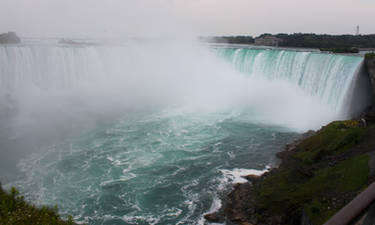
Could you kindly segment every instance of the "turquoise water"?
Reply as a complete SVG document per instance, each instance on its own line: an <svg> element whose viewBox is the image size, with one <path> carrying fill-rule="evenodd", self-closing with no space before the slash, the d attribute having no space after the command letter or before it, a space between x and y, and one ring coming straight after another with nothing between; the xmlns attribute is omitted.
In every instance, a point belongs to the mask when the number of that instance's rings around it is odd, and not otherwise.
<svg viewBox="0 0 375 225"><path fill-rule="evenodd" d="M263 170L273 162L274 154L282 149L285 144L298 137L298 134L282 128L255 124L243 118L241 114L201 114L177 109L142 115L126 115L105 127L98 128L82 136L68 139L56 144L42 148L40 153L36 153L22 161L19 165L24 176L15 183L26 193L29 200L43 204L58 204L62 212L74 215L75 221L93 224L194 224L203 223L202 214L218 207L220 202L227 192L229 184L235 179L236 169L242 168Z"/></svg>
<svg viewBox="0 0 375 225"><path fill-rule="evenodd" d="M193 46L143 45L107 46L74 46L56 45L0 46L0 164L1 168L0 179L7 188L13 185L19 188L28 200L37 204L58 205L64 215L71 214L78 223L99 224L204 224L203 215L220 207L233 182L243 182L240 175L262 172L274 163L274 155L288 143L299 137L301 132L317 128L332 120L346 117L342 113L358 69L362 61L360 57L277 50L235 49L231 48L202 50Z"/></svg>

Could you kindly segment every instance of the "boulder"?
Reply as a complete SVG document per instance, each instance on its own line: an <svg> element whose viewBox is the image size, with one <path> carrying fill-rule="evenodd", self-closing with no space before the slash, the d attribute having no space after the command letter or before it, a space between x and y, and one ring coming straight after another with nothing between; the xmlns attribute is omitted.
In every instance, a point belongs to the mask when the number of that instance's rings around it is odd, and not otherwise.
<svg viewBox="0 0 375 225"><path fill-rule="evenodd" d="M257 181L262 177L258 175L256 175L250 174L252 175L247 175L242 177L244 178L251 182L251 183L255 183Z"/></svg>

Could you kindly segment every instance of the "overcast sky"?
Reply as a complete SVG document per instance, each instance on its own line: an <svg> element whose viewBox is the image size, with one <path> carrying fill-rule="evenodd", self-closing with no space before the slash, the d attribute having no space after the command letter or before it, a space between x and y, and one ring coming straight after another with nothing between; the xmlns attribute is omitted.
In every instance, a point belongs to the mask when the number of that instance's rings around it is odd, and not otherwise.
<svg viewBox="0 0 375 225"><path fill-rule="evenodd" d="M265 32L272 33L282 33L307 32L337 34L354 34L356 25L360 25L360 33L364 34L375 33L375 0L0 0L0 32L15 31L22 37L112 37L147 36L193 35L229 35L246 34L255 36Z"/></svg>

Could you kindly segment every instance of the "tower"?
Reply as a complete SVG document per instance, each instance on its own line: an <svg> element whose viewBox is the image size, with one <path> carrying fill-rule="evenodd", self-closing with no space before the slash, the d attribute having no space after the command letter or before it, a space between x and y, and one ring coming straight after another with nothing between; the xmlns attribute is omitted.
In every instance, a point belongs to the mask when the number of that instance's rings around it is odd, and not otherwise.
<svg viewBox="0 0 375 225"><path fill-rule="evenodd" d="M356 28L356 35L359 35L359 25L357 25Z"/></svg>

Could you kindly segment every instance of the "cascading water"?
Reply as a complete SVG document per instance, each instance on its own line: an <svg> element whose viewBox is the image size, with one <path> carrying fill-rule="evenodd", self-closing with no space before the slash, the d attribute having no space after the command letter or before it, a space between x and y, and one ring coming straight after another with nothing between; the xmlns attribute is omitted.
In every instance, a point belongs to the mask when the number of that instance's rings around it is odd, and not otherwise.
<svg viewBox="0 0 375 225"><path fill-rule="evenodd" d="M330 106L338 111L343 110L344 104L351 84L360 65L363 60L362 57L354 56L348 56L333 54L324 54L312 52L305 52L281 50L263 49L248 49L226 48L217 49L219 55L230 61L239 71L246 73L252 76L257 76L266 77L271 80L285 80L301 87L304 91L313 96L317 96L321 102Z"/></svg>
<svg viewBox="0 0 375 225"><path fill-rule="evenodd" d="M191 44L164 44L133 43L125 45L52 45L38 44L19 46L0 46L0 165L1 169L0 180L8 187L15 184L28 199L39 204L59 205L61 213L73 215L76 221L92 224L203 224L203 214L220 207L220 201L227 192L227 184L241 179L239 175L260 172L273 162L274 154L282 149L285 144L299 137L299 131L318 128L331 120L341 118L340 110L356 70L362 61L360 57L329 55L306 52L220 48L213 51ZM217 55L227 59L224 63Z"/></svg>

